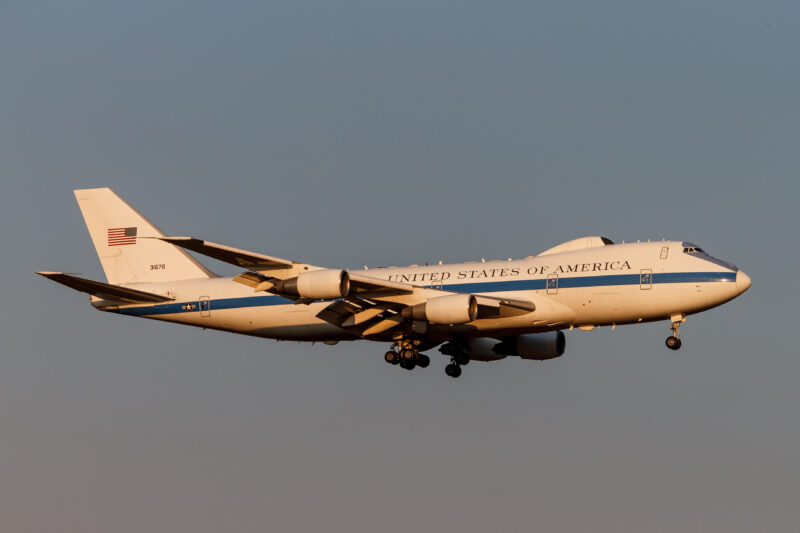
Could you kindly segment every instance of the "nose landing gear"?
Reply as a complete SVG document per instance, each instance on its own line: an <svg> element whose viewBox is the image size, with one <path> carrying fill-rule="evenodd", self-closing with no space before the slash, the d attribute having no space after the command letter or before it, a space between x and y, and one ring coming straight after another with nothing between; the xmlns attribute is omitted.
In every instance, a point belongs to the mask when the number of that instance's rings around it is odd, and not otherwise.
<svg viewBox="0 0 800 533"><path fill-rule="evenodd" d="M672 350L677 350L681 348L682 343L680 339L679 328L681 323L685 321L685 317L682 313L678 315L674 315L670 317L672 321L670 327L673 333L672 336L668 337L665 342L667 347Z"/></svg>

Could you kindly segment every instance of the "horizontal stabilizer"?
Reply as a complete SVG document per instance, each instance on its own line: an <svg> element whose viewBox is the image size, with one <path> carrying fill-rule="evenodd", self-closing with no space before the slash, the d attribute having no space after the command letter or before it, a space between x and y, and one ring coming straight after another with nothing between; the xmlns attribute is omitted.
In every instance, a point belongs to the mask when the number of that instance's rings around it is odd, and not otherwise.
<svg viewBox="0 0 800 533"><path fill-rule="evenodd" d="M262 271L286 268L290 268L294 265L292 261L269 256L255 252L239 249L191 237L155 237L161 240L182 248L214 258L218 260L255 271Z"/></svg>
<svg viewBox="0 0 800 533"><path fill-rule="evenodd" d="M86 279L60 272L38 272L36 273L56 282L81 292L84 292L105 300L110 300L128 303L157 303L171 301L174 299L155 294L146 292Z"/></svg>

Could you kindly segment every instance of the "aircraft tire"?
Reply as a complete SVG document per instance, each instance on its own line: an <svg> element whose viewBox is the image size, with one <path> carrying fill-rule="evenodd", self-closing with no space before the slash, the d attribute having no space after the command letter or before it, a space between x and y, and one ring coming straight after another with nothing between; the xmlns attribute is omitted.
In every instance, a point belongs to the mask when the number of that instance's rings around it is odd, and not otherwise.
<svg viewBox="0 0 800 533"><path fill-rule="evenodd" d="M453 357L458 365L461 366L466 366L469 362L470 361L469 356L465 353L461 352L457 352Z"/></svg>
<svg viewBox="0 0 800 533"><path fill-rule="evenodd" d="M426 368L428 367L430 363L430 359L427 355L423 354L419 354L417 361L417 365L421 368Z"/></svg>
<svg viewBox="0 0 800 533"><path fill-rule="evenodd" d="M411 349L405 349L400 352L400 355L401 359L405 360L408 362L412 361L416 358L416 354L415 350Z"/></svg>
<svg viewBox="0 0 800 533"><path fill-rule="evenodd" d="M461 369L459 365L452 363L447 365L445 369L445 373L449 376L453 378L458 378L461 374Z"/></svg>
<svg viewBox="0 0 800 533"><path fill-rule="evenodd" d="M666 345L669 349L674 350L679 350L682 344L681 341L678 337L672 336L671 336L666 339Z"/></svg>
<svg viewBox="0 0 800 533"><path fill-rule="evenodd" d="M399 360L399 354L396 352L392 350L386 352L384 358L387 363L394 365L398 364Z"/></svg>

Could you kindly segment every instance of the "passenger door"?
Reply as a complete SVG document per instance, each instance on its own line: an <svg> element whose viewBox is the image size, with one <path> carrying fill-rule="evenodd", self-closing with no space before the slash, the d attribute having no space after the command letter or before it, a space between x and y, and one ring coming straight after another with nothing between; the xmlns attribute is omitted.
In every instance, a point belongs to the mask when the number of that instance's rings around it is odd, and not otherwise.
<svg viewBox="0 0 800 533"><path fill-rule="evenodd" d="M558 274L549 274L547 278L546 286L548 295L553 295L558 293Z"/></svg>
<svg viewBox="0 0 800 533"><path fill-rule="evenodd" d="M200 317L210 317L211 309L210 300L210 296L201 296L199 301L200 309Z"/></svg>
<svg viewBox="0 0 800 533"><path fill-rule="evenodd" d="M640 290L650 290L652 287L652 269L640 269Z"/></svg>

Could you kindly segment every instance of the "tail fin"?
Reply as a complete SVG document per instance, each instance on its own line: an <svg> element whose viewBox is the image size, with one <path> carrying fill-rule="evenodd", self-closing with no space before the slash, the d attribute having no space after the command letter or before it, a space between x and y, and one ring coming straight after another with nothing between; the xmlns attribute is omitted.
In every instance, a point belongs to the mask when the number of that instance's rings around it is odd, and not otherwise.
<svg viewBox="0 0 800 533"><path fill-rule="evenodd" d="M171 244L150 237L166 236L161 231L109 188L74 190L78 203L109 283L120 284L147 282L163 282L187 279L215 277L212 273L181 249Z"/></svg>

